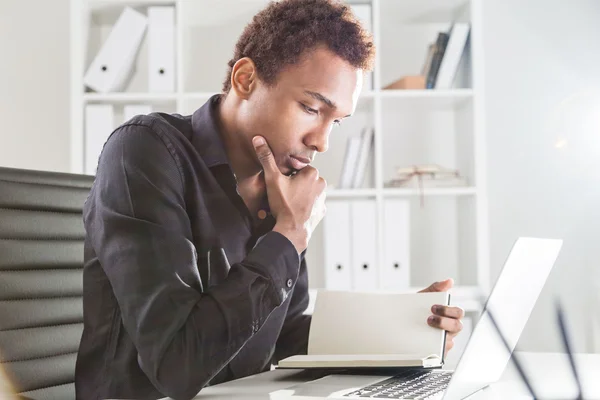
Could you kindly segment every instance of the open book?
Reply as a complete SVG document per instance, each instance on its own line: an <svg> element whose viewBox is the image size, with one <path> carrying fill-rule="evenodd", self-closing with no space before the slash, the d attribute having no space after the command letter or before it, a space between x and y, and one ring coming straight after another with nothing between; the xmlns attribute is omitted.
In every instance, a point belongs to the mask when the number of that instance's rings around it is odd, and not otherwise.
<svg viewBox="0 0 600 400"><path fill-rule="evenodd" d="M394 368L398 367L427 368L442 367L445 344L445 331L427 325L427 319L431 314L431 306L435 304L449 305L450 295L446 292L393 294L333 291L320 291L317 296L309 334L308 354L289 357L280 361L277 368Z"/></svg>

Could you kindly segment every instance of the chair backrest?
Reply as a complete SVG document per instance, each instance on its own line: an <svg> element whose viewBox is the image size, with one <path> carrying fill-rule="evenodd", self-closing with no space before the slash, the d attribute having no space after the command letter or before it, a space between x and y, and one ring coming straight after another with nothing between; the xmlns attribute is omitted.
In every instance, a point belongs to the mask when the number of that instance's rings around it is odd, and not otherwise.
<svg viewBox="0 0 600 400"><path fill-rule="evenodd" d="M24 397L34 399L75 399L74 382L75 361L83 327L82 288L84 230L82 216L82 209L93 182L93 176L4 168L0 168L0 366L9 378L15 391Z"/></svg>

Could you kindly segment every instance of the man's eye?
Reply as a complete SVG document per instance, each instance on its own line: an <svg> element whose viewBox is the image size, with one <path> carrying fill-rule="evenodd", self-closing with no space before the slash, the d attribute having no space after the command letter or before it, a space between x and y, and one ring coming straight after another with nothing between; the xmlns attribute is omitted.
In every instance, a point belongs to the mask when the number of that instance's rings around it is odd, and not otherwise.
<svg viewBox="0 0 600 400"><path fill-rule="evenodd" d="M342 122L341 120L334 120L334 125L340 126Z"/></svg>
<svg viewBox="0 0 600 400"><path fill-rule="evenodd" d="M311 114L318 114L318 111L314 109L309 107L306 105L302 103L301 102L302 107L306 110L305 111Z"/></svg>

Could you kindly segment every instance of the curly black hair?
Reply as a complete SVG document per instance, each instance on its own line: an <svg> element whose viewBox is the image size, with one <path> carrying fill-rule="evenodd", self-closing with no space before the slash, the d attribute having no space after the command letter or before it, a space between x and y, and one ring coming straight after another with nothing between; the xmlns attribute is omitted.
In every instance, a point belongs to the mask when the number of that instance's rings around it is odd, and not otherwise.
<svg viewBox="0 0 600 400"><path fill-rule="evenodd" d="M254 16L253 20L246 26L235 47L233 58L228 63L227 77L224 81L222 89L224 93L228 93L231 87L231 78L232 68L238 60L244 57L250 57L256 65L258 77L267 84L274 84L279 73L285 66L297 63L304 52L312 49L319 45L323 45L354 67L367 71L372 70L375 48L371 34L363 28L352 12L350 7L340 1L332 0L283 0L276 2L272 2L264 9Z"/></svg>

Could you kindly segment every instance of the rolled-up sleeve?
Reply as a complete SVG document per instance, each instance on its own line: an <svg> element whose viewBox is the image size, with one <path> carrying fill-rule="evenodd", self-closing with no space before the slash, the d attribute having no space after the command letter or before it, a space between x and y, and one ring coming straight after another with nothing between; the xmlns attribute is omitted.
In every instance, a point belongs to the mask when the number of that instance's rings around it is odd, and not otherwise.
<svg viewBox="0 0 600 400"><path fill-rule="evenodd" d="M186 399L194 396L226 365L258 330L273 311L286 300L288 279L298 280L300 261L292 242L279 233L269 232L242 262L232 265L226 281L203 292L197 265L197 253L192 241L192 233L185 200L185 184L178 160L171 144L149 126L125 125L113 133L104 148L99 162L95 182L85 207L84 222L92 247L110 282L119 307L123 324L138 351L138 363L155 387L166 396L176 399Z"/></svg>

